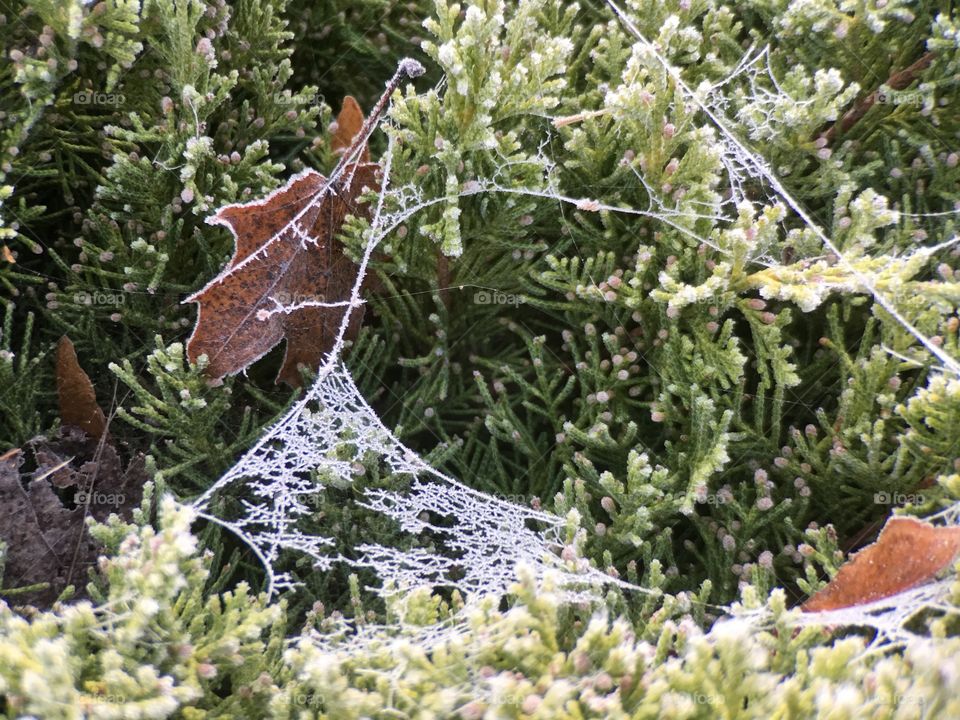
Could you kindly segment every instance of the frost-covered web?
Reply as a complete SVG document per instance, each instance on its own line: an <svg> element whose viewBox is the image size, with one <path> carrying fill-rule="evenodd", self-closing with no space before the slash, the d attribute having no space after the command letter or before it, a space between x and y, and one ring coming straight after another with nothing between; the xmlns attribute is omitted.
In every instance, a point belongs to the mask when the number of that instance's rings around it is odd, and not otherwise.
<svg viewBox="0 0 960 720"><path fill-rule="evenodd" d="M769 119L783 103L784 99L797 102L781 89L769 65L769 46L754 52L752 48L747 50L735 69L721 80L707 87L698 88L698 92L705 98L705 103L721 116L726 116L731 103L725 87L738 77L745 76L750 84L753 113L745 119L749 125L753 119L751 136L755 139L763 136L770 123ZM722 133L718 141L721 148L721 158L729 185L731 203L736 204L750 199L744 185L748 179L762 177L753 155L743 155L728 135ZM760 75L766 77L777 91L772 93L764 82L759 82Z"/></svg>
<svg viewBox="0 0 960 720"><path fill-rule="evenodd" d="M350 314L345 311L335 343L319 369L313 386L223 477L194 502L199 515L232 531L250 547L266 568L270 594L296 586L292 574L278 569L281 554L291 550L311 557L319 570L338 562L373 569L383 584L378 590L385 595L408 594L415 589L444 587L458 590L468 601L488 595L503 595L516 578L517 566L524 565L538 572L557 571L560 588L570 600L597 596L596 588L615 580L577 559L563 543L568 522L561 517L477 492L430 466L393 436L362 396L341 358ZM312 499L327 486L351 485L369 462L377 462L383 473L407 484L405 491L368 490L361 506L397 522L402 530L415 534L430 533L431 548L402 549L369 543L353 548L360 556L348 558L332 551L336 539L305 531L301 523L313 515ZM383 161L383 182L349 301L316 305L360 306L360 291L371 257L381 240L416 213L438 201L423 201L416 187L389 188L394 141L391 136ZM242 484L242 509L230 518L213 512L213 500L225 488ZM432 628L420 629L421 641L447 636L456 629L457 622L446 624L443 634ZM415 61L405 61L400 70L411 77L423 71ZM366 626L352 641L358 641L379 631ZM270 312L283 312L312 303L302 303ZM397 211L386 211L388 196ZM350 157L340 167L351 169ZM328 183L339 180L335 172Z"/></svg>
<svg viewBox="0 0 960 720"><path fill-rule="evenodd" d="M561 544L564 521L556 516L485 495L432 468L397 439L382 423L355 386L349 372L339 359L331 358L321 369L314 386L196 504L203 511L217 492L234 483L243 483L250 498L242 500L243 511L238 519L213 518L205 511L201 513L242 537L260 558L268 573L271 591L291 588L294 584L288 573L275 571L282 550L293 550L310 555L321 569L339 561L373 568L393 592L427 585L453 587L468 595L502 592L516 577L516 563L561 567L565 563L555 550ZM364 460L375 457L390 475L412 478L408 491L370 490L363 506L397 521L403 530L418 534L428 529L447 548L444 554L415 549L406 551L372 544L358 547L362 559L348 559L328 553L334 539L308 534L299 529L300 521L314 513L310 500L326 485L355 481ZM425 519L428 515L456 520L450 527Z"/></svg>
<svg viewBox="0 0 960 720"><path fill-rule="evenodd" d="M280 557L291 550L309 556L321 570L340 562L373 570L383 583L377 591L400 598L425 588L456 588L469 604L484 596L505 594L522 565L537 575L551 574L568 599L600 599L604 585L645 591L594 569L569 545L578 517L563 518L481 493L438 471L405 446L387 429L356 387L342 359L349 313L345 311L336 341L307 393L195 504L200 515L233 531L256 553L266 569L271 593L295 586L291 573L280 570ZM358 555L348 558L333 550L337 540L303 529L313 514L312 499L327 486L350 486L372 460L403 490L367 490L361 505L371 512L394 520L404 532L431 538L429 543L411 549L373 544L353 548ZM739 140L724 117L726 106L720 85L705 93L694 93L653 45L645 40L627 16L611 1L616 13L649 54L657 59L683 92L715 125L734 203L746 199L745 182L759 180L789 207L845 265L845 257L779 181L765 160ZM902 640L908 633L907 622L925 607L944 607L944 583L933 583L871 605L830 613L813 613L800 616L803 624L855 625L874 627L885 640ZM394 145L392 134L383 161L383 185L367 232L366 243L349 301L337 305L361 306L360 289L374 251L385 237L428 207L448 199L424 199L418 186L389 187ZM513 193L543 197L587 211L627 213L656 219L706 245L714 244L689 229L690 211L671 208L649 187L641 171L635 174L651 198L648 208L613 207L588 198L565 197L548 181L545 189L518 188L499 181L496 171L491 177L472 180L461 188L460 194ZM849 266L861 285L951 372L960 372L960 365L904 318L870 280ZM465 630L462 615L439 627L405 628L404 641L428 645ZM212 502L225 487L243 485L242 511L223 518ZM351 644L383 638L391 631L372 625L354 627L344 620L338 639L349 636ZM766 58L764 51L747 57L732 75L758 73ZM765 614L722 608L757 627L767 621ZM720 208L711 206L695 216L720 220ZM410 60L405 72L419 74ZM956 525L956 513L944 520ZM368 137L376 125L364 128ZM322 644L332 638L315 637Z"/></svg>
<svg viewBox="0 0 960 720"><path fill-rule="evenodd" d="M777 196L782 199L815 235L857 279L869 292L878 304L892 316L934 356L943 364L943 368L956 375L960 375L960 363L932 341L900 313L886 294L878 291L871 279L858 271L850 262L803 206L786 188L764 158L749 148L736 134L723 114L724 106L713 106L690 88L683 79L680 73L639 30L634 23L613 0L606 0L624 25L638 41L643 50L659 63L686 97L706 115L721 134L724 142L725 154L731 155L725 162L728 169L743 168L748 176L766 181Z"/></svg>
<svg viewBox="0 0 960 720"><path fill-rule="evenodd" d="M728 78L714 86L695 93L685 82L679 71L640 31L628 15L612 0L606 1L621 22L636 39L641 49L669 75L688 101L701 110L719 131L724 164L735 199L742 194L745 179L760 180L794 212L869 294L934 357L942 363L941 372L960 375L960 363L907 320L896 308L894 302L876 287L870 278L857 270L793 195L788 191L763 157L754 151L734 132L725 114L730 102L719 89L736 75L745 74L753 92L754 105L772 116L788 95L779 85L769 68L768 51L764 49L752 56L749 51ZM932 611L957 615L957 608L947 600L953 581L949 579L929 583L871 603L830 611L796 614L796 626L865 627L877 631L871 646L886 646L906 643L919 638L910 628L911 622L921 614ZM737 605L728 609L736 622L747 622L756 628L770 622L767 608L747 611ZM953 526L960 525L960 502L931 518ZM767 74L776 92L765 91L756 80L762 74ZM765 124L760 122L753 124L757 136L764 134ZM956 238L940 246L926 249L931 252L956 243Z"/></svg>

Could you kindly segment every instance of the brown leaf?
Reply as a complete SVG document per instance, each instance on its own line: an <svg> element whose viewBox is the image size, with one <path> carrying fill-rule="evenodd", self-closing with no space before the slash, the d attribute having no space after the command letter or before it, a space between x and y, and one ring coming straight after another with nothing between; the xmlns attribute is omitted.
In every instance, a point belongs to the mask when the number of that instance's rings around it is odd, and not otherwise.
<svg viewBox="0 0 960 720"><path fill-rule="evenodd" d="M356 266L345 254L337 236L347 215L364 215L368 209L356 200L364 189L378 189L378 165L367 162L347 162L347 152L330 180L311 169L292 177L284 186L259 201L223 206L206 222L227 227L235 238L235 253L224 270L210 283L185 301L199 303L198 322L187 344L188 358L194 362L204 353L209 357L208 374L215 379L242 371L286 338L286 354L276 380L298 387L302 383L298 365L316 369L333 344L346 307L301 307L288 312L276 312L281 307L310 302L332 303L348 300L356 279ZM351 132L357 121L346 103L338 132ZM355 335L363 313L362 308L353 308L347 337Z"/></svg>
<svg viewBox="0 0 960 720"><path fill-rule="evenodd" d="M894 516L887 521L876 542L857 552L838 572L828 585L814 595L800 607L804 612L817 612L835 610L869 603L901 593L931 581L952 563L960 550L960 527L935 526L912 517Z"/></svg>
<svg viewBox="0 0 960 720"><path fill-rule="evenodd" d="M337 118L335 131L332 127L331 148L334 154L342 156L352 146L357 135L362 131L365 119L362 110L354 97L349 95L344 97L341 110ZM369 162L369 152L365 143L358 162Z"/></svg>
<svg viewBox="0 0 960 720"><path fill-rule="evenodd" d="M28 442L24 449L30 451L37 468L31 472L22 471L27 451L5 453L0 459L0 537L8 546L2 586L7 590L42 583L50 583L46 589L11 595L10 599L18 604L49 606L69 584L76 585L80 597L84 596L88 569L94 566L102 548L89 534L85 522L87 516L102 522L113 512L128 520L141 501L143 484L147 479L144 456L137 455L124 470L116 449L105 441L96 442L76 427L62 427L56 440L39 437Z"/></svg>
<svg viewBox="0 0 960 720"><path fill-rule="evenodd" d="M65 334L60 340L57 347L57 356L56 371L60 416L62 424L81 428L91 437L97 439L103 435L106 427L106 420L102 409L98 406L93 385L89 377L80 366L72 341Z"/></svg>
<svg viewBox="0 0 960 720"><path fill-rule="evenodd" d="M209 357L208 373L215 380L242 371L286 338L286 355L276 380L298 387L302 382L298 367L317 368L334 344L348 306L323 307L314 303L343 303L348 300L356 281L356 268L337 239L346 216L366 213L368 209L357 201L365 187L375 191L379 186L378 165L366 161L366 140L385 111L390 98L404 77L417 77L425 71L421 63L405 58L365 123L353 99L346 100L338 122L339 144L349 136L353 140L328 180L314 170L306 170L260 201L223 206L206 222L230 228L235 240L234 254L222 272L205 287L184 301L199 303L197 323L187 345L188 358L194 362L202 355ZM356 336L362 314L362 307L351 308L346 337Z"/></svg>
<svg viewBox="0 0 960 720"><path fill-rule="evenodd" d="M230 228L235 240L235 253L221 273L186 301L199 303L197 324L187 343L188 358L195 363L202 354L209 358L208 373L215 381L243 370L286 338L286 354L276 380L298 387L302 382L299 367L317 368L334 344L344 317L350 311L345 335L352 338L358 330L363 308L346 306L356 282L356 267L345 255L337 238L346 216L365 213L368 209L357 201L364 188L379 189L378 165L367 162L365 143L404 76L414 78L425 72L419 61L403 59L367 121L358 123L363 118L354 100L346 100L336 132L353 140L328 180L312 169L302 172L262 200L224 206L206 221Z"/></svg>

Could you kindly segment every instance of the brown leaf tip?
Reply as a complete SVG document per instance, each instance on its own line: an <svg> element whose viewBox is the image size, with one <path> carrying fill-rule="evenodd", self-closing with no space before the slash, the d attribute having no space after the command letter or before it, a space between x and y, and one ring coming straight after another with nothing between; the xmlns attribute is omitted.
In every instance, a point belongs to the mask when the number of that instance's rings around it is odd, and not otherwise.
<svg viewBox="0 0 960 720"><path fill-rule="evenodd" d="M349 150L356 136L362 131L365 118L362 110L354 97L347 94L343 100L341 110L335 122L331 124L329 129L332 135L331 142L331 149L335 155L342 155ZM359 160L366 163L370 157L365 147Z"/></svg>
<svg viewBox="0 0 960 720"><path fill-rule="evenodd" d="M70 425L81 428L92 438L101 438L106 428L106 421L104 413L97 403L94 387L89 377L79 364L74 345L65 334L60 340L57 347L56 372L59 406L61 421L64 425Z"/></svg>
<svg viewBox="0 0 960 720"><path fill-rule="evenodd" d="M952 563L960 551L960 527L936 526L913 517L895 516L888 520L876 542L857 552L838 572L831 582L800 607L805 612L819 612L837 610L870 603L905 592L931 581Z"/></svg>

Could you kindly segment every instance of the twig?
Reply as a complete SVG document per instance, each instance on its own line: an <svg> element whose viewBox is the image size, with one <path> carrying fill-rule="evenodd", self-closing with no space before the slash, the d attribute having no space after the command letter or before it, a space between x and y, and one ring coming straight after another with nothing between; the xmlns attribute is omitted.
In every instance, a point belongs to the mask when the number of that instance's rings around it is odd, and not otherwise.
<svg viewBox="0 0 960 720"><path fill-rule="evenodd" d="M881 93L876 90L859 101L836 123L821 136L830 143L839 134L846 133L876 104ZM936 57L936 53L932 51L927 53L907 68L893 74L884 84L891 89L897 91L903 90L911 84L919 74L927 68Z"/></svg>

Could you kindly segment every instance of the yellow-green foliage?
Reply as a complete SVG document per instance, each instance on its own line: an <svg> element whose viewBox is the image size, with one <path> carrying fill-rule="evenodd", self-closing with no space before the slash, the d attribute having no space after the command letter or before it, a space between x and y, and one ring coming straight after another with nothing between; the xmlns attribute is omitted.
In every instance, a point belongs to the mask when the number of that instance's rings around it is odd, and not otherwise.
<svg viewBox="0 0 960 720"><path fill-rule="evenodd" d="M160 500L155 531L146 514L96 530L108 549L89 601L39 610L0 605L0 717L353 717L907 718L960 716L957 626L953 616L938 617L927 638L887 652L866 653L867 634L792 633L789 609L821 586L894 508L882 498L912 498L910 511L926 516L960 500L960 393L957 377L960 288L956 214L960 205L960 25L950 1L623 0L624 12L656 50L642 44L604 2L368 0L12 0L0 7L0 267L4 317L0 347L0 455L59 425L52 349L69 333L123 453L149 452L174 498ZM395 140L387 212L420 208L390 232L372 260L373 284L362 329L344 358L363 394L404 444L475 489L567 517L589 564L650 591L608 593L576 605L522 567L512 597L475 608L461 632L427 652L412 631L438 619L448 623L463 599L418 589L401 609L363 594L373 574L317 570L301 557L280 560L304 587L279 601L258 596L263 570L228 534L192 523L187 501L210 486L297 396L273 385L278 353L216 387L184 355L196 308L180 301L218 274L233 250L229 234L204 222L218 205L259 198L305 167L333 168L328 123L347 92L368 109L401 56L421 58L429 74L394 94L386 125L370 140L373 158ZM379 476L374 458L362 480L317 494L314 521L347 555L359 543L411 544L387 520L360 524L363 488L400 487L409 479ZM391 631L365 646L316 645L290 626L390 625ZM767 627L717 619L737 600L774 609ZM354 217L340 239L356 257L369 223ZM756 157L731 149L718 118ZM237 508L246 498L227 494L216 502Z"/></svg>

